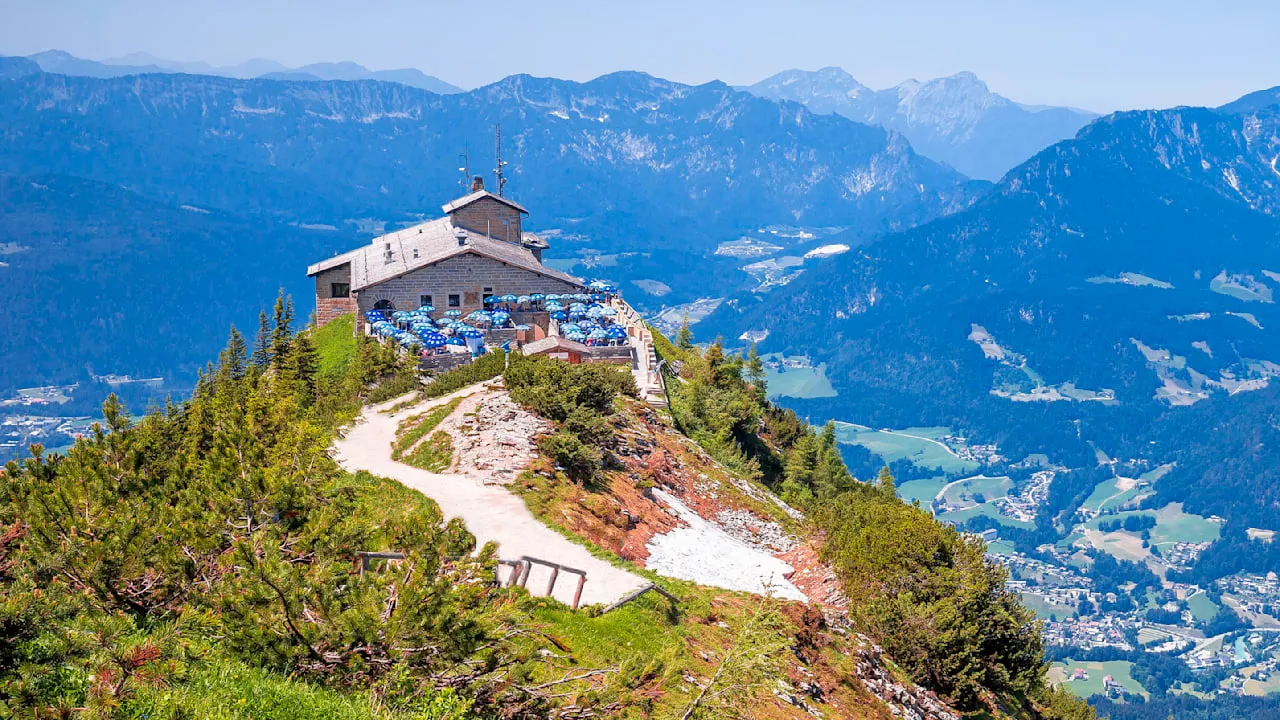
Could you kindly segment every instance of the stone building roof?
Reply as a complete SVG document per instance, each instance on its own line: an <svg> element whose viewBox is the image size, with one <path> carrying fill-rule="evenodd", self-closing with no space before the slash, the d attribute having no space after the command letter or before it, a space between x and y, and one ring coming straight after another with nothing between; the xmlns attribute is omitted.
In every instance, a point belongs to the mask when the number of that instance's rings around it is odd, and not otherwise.
<svg viewBox="0 0 1280 720"><path fill-rule="evenodd" d="M522 206L507 198L495 194L485 190L481 189L467 195L452 201L442 207L443 211L448 214L482 199L488 198L506 205L524 214L529 214L529 211Z"/></svg>
<svg viewBox="0 0 1280 720"><path fill-rule="evenodd" d="M351 263L351 291L358 291L456 256L471 253L575 285L581 285L580 280L564 273L543 266L529 249L467 230L464 244L459 242L456 229L448 216L377 237L368 245L309 266L307 272L308 276Z"/></svg>

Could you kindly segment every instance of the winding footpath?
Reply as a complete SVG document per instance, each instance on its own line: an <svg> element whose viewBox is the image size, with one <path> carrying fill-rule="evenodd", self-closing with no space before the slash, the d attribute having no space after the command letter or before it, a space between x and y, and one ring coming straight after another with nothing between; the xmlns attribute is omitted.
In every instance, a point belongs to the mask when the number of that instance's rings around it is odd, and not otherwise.
<svg viewBox="0 0 1280 720"><path fill-rule="evenodd" d="M399 482L422 493L436 502L446 518L461 517L480 545L492 541L498 545L500 558L513 560L525 555L586 571L587 578L581 599L582 605L611 603L646 584L647 580L591 555L586 548L570 541L536 519L521 499L500 485L486 485L480 476L432 473L392 460L391 451L398 424L401 420L452 400L485 389L478 384L452 394L391 413L380 412L405 401L404 397L365 409L360 417L335 444L334 457L344 469L353 472L360 470ZM567 604L572 602L577 578L571 574L561 573L551 595ZM544 595L550 576L549 569L534 564L527 583L528 588L534 595Z"/></svg>

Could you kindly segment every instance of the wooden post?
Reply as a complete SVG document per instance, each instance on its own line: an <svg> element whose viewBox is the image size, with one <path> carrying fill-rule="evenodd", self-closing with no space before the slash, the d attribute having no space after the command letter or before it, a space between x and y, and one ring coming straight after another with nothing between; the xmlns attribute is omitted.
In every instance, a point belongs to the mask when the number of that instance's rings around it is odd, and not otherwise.
<svg viewBox="0 0 1280 720"><path fill-rule="evenodd" d="M546 588L545 595L551 597L559 571L559 567L552 567L552 572Z"/></svg>
<svg viewBox="0 0 1280 720"><path fill-rule="evenodd" d="M571 607L574 611L578 609L583 588L586 581L586 575L584 573L579 575L579 578Z"/></svg>
<svg viewBox="0 0 1280 720"><path fill-rule="evenodd" d="M523 566L520 573L518 585L523 588L525 587L529 576L532 564L529 560L523 560L522 563Z"/></svg>

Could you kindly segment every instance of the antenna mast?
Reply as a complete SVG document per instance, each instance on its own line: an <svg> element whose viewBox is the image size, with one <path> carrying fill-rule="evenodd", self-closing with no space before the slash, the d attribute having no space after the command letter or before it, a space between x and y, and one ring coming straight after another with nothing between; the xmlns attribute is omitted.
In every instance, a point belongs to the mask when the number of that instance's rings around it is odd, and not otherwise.
<svg viewBox="0 0 1280 720"><path fill-rule="evenodd" d="M460 167L458 169L461 175L460 182L460 186L464 195L468 190L470 181L469 158L469 148L464 144L464 153L459 156Z"/></svg>
<svg viewBox="0 0 1280 720"><path fill-rule="evenodd" d="M501 149L501 126L499 122L496 127L495 138L495 156L496 160L495 173L497 195L502 196L504 187L507 181L504 176L503 168L507 163L502 160Z"/></svg>

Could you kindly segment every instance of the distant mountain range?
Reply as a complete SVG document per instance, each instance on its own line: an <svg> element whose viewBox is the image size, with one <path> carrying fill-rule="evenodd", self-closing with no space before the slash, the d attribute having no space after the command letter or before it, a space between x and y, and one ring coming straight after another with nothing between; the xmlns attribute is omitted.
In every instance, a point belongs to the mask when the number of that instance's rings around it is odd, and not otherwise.
<svg viewBox="0 0 1280 720"><path fill-rule="evenodd" d="M288 242L317 258L379 230L438 214L440 204L462 193L459 155L470 146L472 171L482 173L492 164L493 128L501 121L510 194L532 209L531 227L545 231L556 257L639 288L663 286L662 302L679 302L754 286L733 257L717 254L720 244L777 224L834 228L854 242L917 224L973 203L988 186L915 154L901 136L877 128L754 97L717 82L693 87L634 73L618 73L584 83L516 76L470 92L442 95L388 82L301 82L170 74L101 79L21 71L0 83L0 174L10 176L13 190L0 197L0 209L13 218L39 216L39 222L10 222L2 274L30 274L30 289L11 301L4 328L16 353L73 328L110 328L113 341L92 356L96 371L133 371L126 359L149 357L148 373L163 365L185 373L214 354L229 321L250 325L267 296L239 280L246 267L267 263L262 243ZM6 362L0 385L67 379L83 369L87 355L71 351L21 364ZM152 330L157 309L188 319L191 340L147 357L129 339ZM197 237L226 250L207 257L158 254L157 245L123 241L135 223L157 238ZM301 257L270 255L272 273L286 273L304 316L311 308ZM105 303L93 283L59 284L58 278L80 277L91 268L130 287L126 299ZM211 306L166 285L199 287L218 277L227 294ZM138 265L163 268L166 280L129 285L127 278L143 277ZM61 246L85 234L98 237L93 254ZM58 288L59 303L41 295L40 287ZM42 196L57 211L40 212ZM163 207L147 214L125 208Z"/></svg>
<svg viewBox="0 0 1280 720"><path fill-rule="evenodd" d="M50 50L28 56L45 72L67 75L102 78L153 73L180 73L245 79L262 77L295 81L358 80L380 80L397 83L442 94L462 92L461 88L412 68L392 70L374 71L352 62L318 63L291 69L274 61L258 58L231 66L216 67L204 62L183 62L160 59L145 53L135 53L103 61L86 60L59 50Z"/></svg>
<svg viewBox="0 0 1280 720"><path fill-rule="evenodd" d="M725 331L769 330L763 348L808 354L826 366L839 397L797 402L807 413L880 427L945 425L996 443L1012 461L1039 452L1068 467L1093 467L1099 455L1177 465L1158 487L1162 499L1186 501L1192 511L1271 528L1280 509L1280 416L1274 388L1280 380L1280 174L1280 99L1272 89L1216 110L1200 108L1121 113L1102 119L1016 168L984 199L965 210L834 258L754 302L727 303L704 323Z"/></svg>
<svg viewBox="0 0 1280 720"><path fill-rule="evenodd" d="M1004 173L1051 144L1069 138L1098 115L1072 108L1023 106L992 92L977 76L966 72L925 82L910 80L897 86L879 91L866 87L841 68L829 67L816 71L789 70L770 77L745 89L764 98L801 102L814 112L838 114L859 122L886 127L903 133L920 154L947 163L971 177L998 181Z"/></svg>

